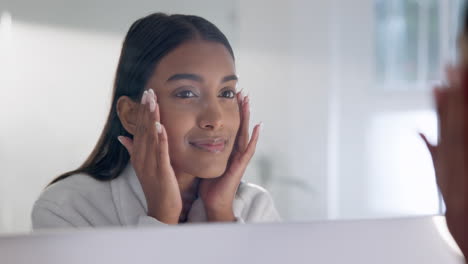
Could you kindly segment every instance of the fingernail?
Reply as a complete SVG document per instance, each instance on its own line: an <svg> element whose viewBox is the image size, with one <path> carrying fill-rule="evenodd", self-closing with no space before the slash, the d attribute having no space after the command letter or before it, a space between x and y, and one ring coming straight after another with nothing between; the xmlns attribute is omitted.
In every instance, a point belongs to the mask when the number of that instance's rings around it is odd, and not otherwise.
<svg viewBox="0 0 468 264"><path fill-rule="evenodd" d="M260 133L262 131L264 127L264 123L262 122L261 121L259 125Z"/></svg>
<svg viewBox="0 0 468 264"><path fill-rule="evenodd" d="M119 142L123 145L122 138L122 136L118 136L117 138Z"/></svg>
<svg viewBox="0 0 468 264"><path fill-rule="evenodd" d="M148 95L147 91L144 91L141 101L141 104L145 104L147 101L147 93Z"/></svg>
<svg viewBox="0 0 468 264"><path fill-rule="evenodd" d="M156 129L159 134L163 133L162 132L162 128L160 122L157 121L155 125L156 125Z"/></svg>
<svg viewBox="0 0 468 264"><path fill-rule="evenodd" d="M155 94L152 88L150 88L148 89L150 96L151 94L151 97L155 99Z"/></svg>
<svg viewBox="0 0 468 264"><path fill-rule="evenodd" d="M249 95L248 94L245 98L244 103L245 104L249 103L250 101Z"/></svg>
<svg viewBox="0 0 468 264"><path fill-rule="evenodd" d="M149 100L149 104L150 112L154 112L156 108L156 102L154 98L155 97L151 97Z"/></svg>

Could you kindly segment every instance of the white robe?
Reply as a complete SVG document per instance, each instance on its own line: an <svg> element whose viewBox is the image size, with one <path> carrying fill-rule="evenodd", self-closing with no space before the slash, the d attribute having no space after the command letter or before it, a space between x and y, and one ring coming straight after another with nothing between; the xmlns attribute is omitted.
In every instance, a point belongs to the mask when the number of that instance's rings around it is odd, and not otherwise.
<svg viewBox="0 0 468 264"><path fill-rule="evenodd" d="M109 181L99 181L85 174L76 174L62 180L46 188L35 203L31 214L33 230L51 228L92 227L117 226L132 226L165 225L152 217L147 216L147 204L143 190L132 166L129 164L116 179ZM281 221L270 194L264 189L254 184L242 182L239 187L233 205L233 209L237 222L270 222ZM207 219L202 200L198 198L193 203L188 215L187 223L199 222L206 222Z"/></svg>

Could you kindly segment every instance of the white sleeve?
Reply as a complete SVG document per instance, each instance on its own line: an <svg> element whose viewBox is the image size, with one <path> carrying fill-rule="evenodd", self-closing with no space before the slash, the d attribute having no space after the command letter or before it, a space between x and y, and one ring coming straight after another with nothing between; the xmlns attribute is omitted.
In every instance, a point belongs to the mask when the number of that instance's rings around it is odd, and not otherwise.
<svg viewBox="0 0 468 264"><path fill-rule="evenodd" d="M241 224L245 224L245 222L243 218L239 216L236 216L235 219L235 223Z"/></svg>
<svg viewBox="0 0 468 264"><path fill-rule="evenodd" d="M95 225L88 220L84 218L83 214L81 214L72 210L68 210L59 206L54 202L46 200L38 200L34 205L31 216L33 230L57 228L79 228L94 227ZM134 224L137 227L161 226L166 224L161 222L154 218L146 215L140 215Z"/></svg>
<svg viewBox="0 0 468 264"><path fill-rule="evenodd" d="M161 222L155 218L146 215L142 215L138 217L137 226L146 227L157 226L168 225L165 223Z"/></svg>
<svg viewBox="0 0 468 264"><path fill-rule="evenodd" d="M41 229L58 228L75 228L79 226L83 226L82 220L75 223L73 217L63 212L59 206L52 202L43 200L38 200L34 205L31 215L32 225L33 230ZM84 226L89 226L89 224L84 223Z"/></svg>
<svg viewBox="0 0 468 264"><path fill-rule="evenodd" d="M273 200L269 193L266 191L262 191L254 197L252 201L248 212L244 220L246 222L280 222L281 219L277 210L275 207Z"/></svg>

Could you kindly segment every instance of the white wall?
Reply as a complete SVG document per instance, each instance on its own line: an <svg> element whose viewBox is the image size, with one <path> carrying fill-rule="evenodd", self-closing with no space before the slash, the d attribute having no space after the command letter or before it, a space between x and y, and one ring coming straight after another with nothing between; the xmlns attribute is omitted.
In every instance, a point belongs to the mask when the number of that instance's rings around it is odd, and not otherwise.
<svg viewBox="0 0 468 264"><path fill-rule="evenodd" d="M264 181L260 183L266 186L275 196L277 205L286 219L293 220L307 220L327 217L327 168L328 98L330 83L330 28L329 23L330 1L276 1L259 0L255 1L240 1L240 41L238 66L241 77L241 86L247 88L252 96L254 118L266 122L258 156L271 160L273 167L271 176L277 178L270 183Z"/></svg>
<svg viewBox="0 0 468 264"><path fill-rule="evenodd" d="M338 0L334 15L338 28L335 40L337 44L336 49L337 66L332 74L338 88L336 96L338 117L337 156L337 217L344 218L383 217L438 213L438 202L431 160L423 143L418 137L418 132L427 133L432 139L436 139L436 121L432 109L431 88L407 92L385 91L378 87L375 77L375 21L373 0Z"/></svg>
<svg viewBox="0 0 468 264"><path fill-rule="evenodd" d="M105 121L105 114L109 106L112 78L119 53L119 38L115 36L84 32L34 25L13 21L11 39L8 43L8 51L1 63L0 90L2 97L1 112L6 114L2 116L1 123L0 143L2 151L1 166L2 175L0 181L2 188L1 199L2 203L0 215L3 229L14 231L27 229L29 225L29 213L33 202L40 192L52 178L65 171L77 167L92 149Z"/></svg>

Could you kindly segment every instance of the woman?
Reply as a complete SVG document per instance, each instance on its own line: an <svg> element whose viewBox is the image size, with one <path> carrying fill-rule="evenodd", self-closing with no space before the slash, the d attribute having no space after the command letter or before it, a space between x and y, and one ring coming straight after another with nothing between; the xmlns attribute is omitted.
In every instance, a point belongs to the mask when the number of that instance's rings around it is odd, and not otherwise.
<svg viewBox="0 0 468 264"><path fill-rule="evenodd" d="M45 228L175 224L189 222L236 222L279 221L279 216L267 191L255 185L240 182L245 170L254 153L262 124L256 125L250 139L249 132L250 99L236 90L237 80L233 50L223 33L211 23L197 16L171 15L156 13L138 20L130 27L124 42L116 74L111 108L102 134L94 150L82 166L55 179L40 196L33 208L32 215L33 229Z"/></svg>

